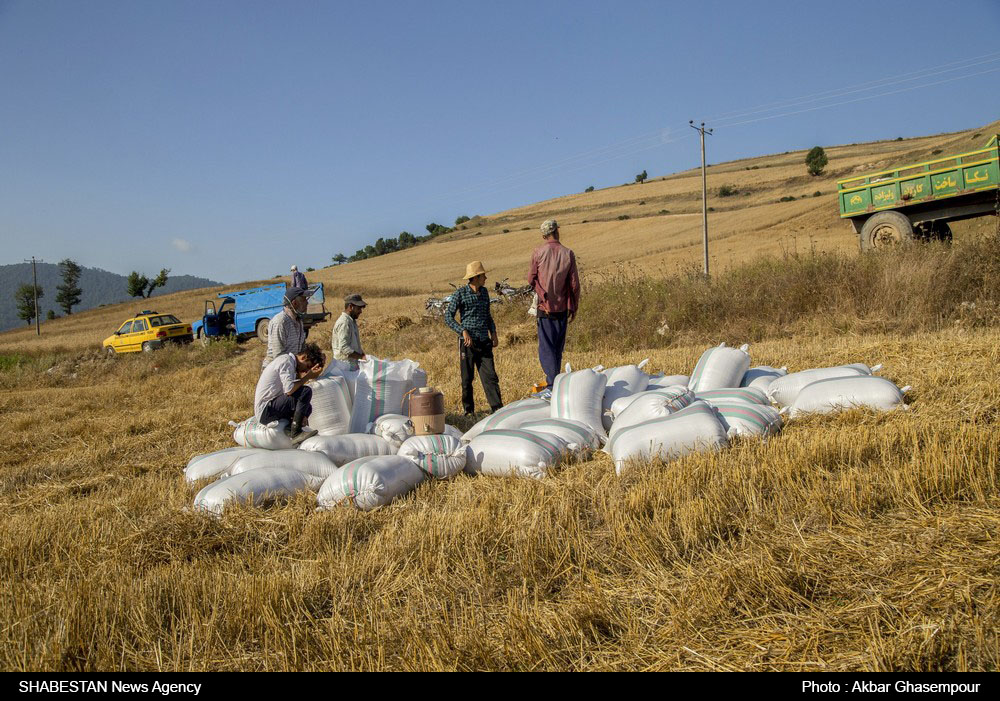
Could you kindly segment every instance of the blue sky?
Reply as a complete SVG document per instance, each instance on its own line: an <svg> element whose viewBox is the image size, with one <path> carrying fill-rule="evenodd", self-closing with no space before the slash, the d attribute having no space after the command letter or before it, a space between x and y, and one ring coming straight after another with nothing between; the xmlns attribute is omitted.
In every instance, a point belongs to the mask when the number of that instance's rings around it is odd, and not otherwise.
<svg viewBox="0 0 1000 701"><path fill-rule="evenodd" d="M0 0L0 264L33 256L55 262L65 257L120 273L164 268L230 282L284 273L291 262L321 268L336 252L350 253L381 236L423 232L431 220L450 225L458 215L486 214L595 186L622 184L644 168L652 177L693 167L700 159L688 119L705 120L717 130L709 140L709 163L823 145L930 134L975 127L1000 117L1000 0L840 2L518 2L345 2Z"/></svg>

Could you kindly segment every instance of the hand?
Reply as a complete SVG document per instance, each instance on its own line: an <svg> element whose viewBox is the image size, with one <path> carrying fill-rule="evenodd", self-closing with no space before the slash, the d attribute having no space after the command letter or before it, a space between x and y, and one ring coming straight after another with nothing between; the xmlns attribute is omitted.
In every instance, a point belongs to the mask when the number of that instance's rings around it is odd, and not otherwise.
<svg viewBox="0 0 1000 701"><path fill-rule="evenodd" d="M493 331L490 336L491 343L494 348L498 346L498 337L497 332Z"/></svg>
<svg viewBox="0 0 1000 701"><path fill-rule="evenodd" d="M472 340L471 336L467 330L463 330L462 334L463 344L466 347L470 347L472 344Z"/></svg>
<svg viewBox="0 0 1000 701"><path fill-rule="evenodd" d="M323 370L323 364L318 364L313 366L310 370L308 370L304 377L305 380L312 380L318 378L321 374Z"/></svg>
<svg viewBox="0 0 1000 701"><path fill-rule="evenodd" d="M572 323L574 321L576 313L575 311L569 311L568 314L568 323Z"/></svg>

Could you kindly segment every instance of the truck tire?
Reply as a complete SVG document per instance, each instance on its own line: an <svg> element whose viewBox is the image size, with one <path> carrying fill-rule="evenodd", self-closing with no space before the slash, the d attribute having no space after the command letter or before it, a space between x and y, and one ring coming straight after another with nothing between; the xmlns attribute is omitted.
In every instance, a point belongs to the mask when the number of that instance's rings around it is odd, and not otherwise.
<svg viewBox="0 0 1000 701"><path fill-rule="evenodd" d="M143 342L141 346L141 350L146 353L149 353L153 351L152 343L148 342Z"/></svg>
<svg viewBox="0 0 1000 701"><path fill-rule="evenodd" d="M210 342L210 338L205 334L203 329L199 329L196 336L197 341L204 347L208 346Z"/></svg>
<svg viewBox="0 0 1000 701"><path fill-rule="evenodd" d="M264 344L266 345L268 341L268 325L270 320L266 318L262 318L257 321L255 328L257 338Z"/></svg>
<svg viewBox="0 0 1000 701"><path fill-rule="evenodd" d="M866 220L859 235L861 251L866 251L908 244L914 240L914 233L912 225L907 217L896 211L889 210L875 214Z"/></svg>

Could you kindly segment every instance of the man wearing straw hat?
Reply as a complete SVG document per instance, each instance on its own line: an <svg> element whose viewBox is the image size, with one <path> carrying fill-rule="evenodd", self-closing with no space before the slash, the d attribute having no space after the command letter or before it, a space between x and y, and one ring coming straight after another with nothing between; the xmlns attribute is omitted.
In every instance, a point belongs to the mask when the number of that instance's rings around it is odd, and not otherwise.
<svg viewBox="0 0 1000 701"><path fill-rule="evenodd" d="M472 383L474 374L477 369L491 412L503 407L498 378L494 364L493 350L499 343L494 321L491 314L489 293L484 286L486 281L486 271L481 261L474 261L468 264L464 276L468 283L453 294L445 315L445 323L460 336L459 343L462 386L462 403L466 415L473 415L475 408ZM461 312L460 322L455 321L455 312Z"/></svg>
<svg viewBox="0 0 1000 701"><path fill-rule="evenodd" d="M539 358L547 383L551 387L557 374L561 373L562 357L565 344L568 324L574 320L580 299L580 285L575 255L572 250L562 245L559 240L559 226L555 220L545 220L540 227L544 242L533 250L528 280L538 298L536 318Z"/></svg>

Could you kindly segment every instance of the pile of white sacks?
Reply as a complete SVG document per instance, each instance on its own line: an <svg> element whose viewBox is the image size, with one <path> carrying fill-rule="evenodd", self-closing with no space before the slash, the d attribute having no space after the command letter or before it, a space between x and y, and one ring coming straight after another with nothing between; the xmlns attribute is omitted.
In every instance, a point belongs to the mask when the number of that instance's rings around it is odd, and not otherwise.
<svg viewBox="0 0 1000 701"><path fill-rule="evenodd" d="M602 367L573 371L569 365L556 379L549 399L533 398L514 401L463 433L449 425L443 435L414 436L412 424L402 411L408 391L426 385L426 375L414 361L368 360L355 372L335 363L313 385L313 411L309 424L320 432L294 449L279 423L263 426L252 418L234 426L235 447L192 458L184 473L190 483L212 477L219 478L197 493L194 508L219 514L231 502L261 504L305 490L315 491L321 510L347 501L363 511L387 504L427 479L446 479L461 473L542 478L567 457L584 458L600 448L612 457L618 475L633 461L657 458L669 460L694 452L723 449L734 439L765 438L779 433L786 418L858 407L885 411L904 406L903 395L908 390L874 374L880 369L859 363L787 373L787 368L752 367L747 345L734 349L722 344L703 353L691 375L648 375L643 369L647 362L608 369Z"/></svg>

